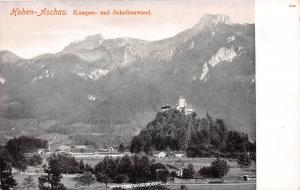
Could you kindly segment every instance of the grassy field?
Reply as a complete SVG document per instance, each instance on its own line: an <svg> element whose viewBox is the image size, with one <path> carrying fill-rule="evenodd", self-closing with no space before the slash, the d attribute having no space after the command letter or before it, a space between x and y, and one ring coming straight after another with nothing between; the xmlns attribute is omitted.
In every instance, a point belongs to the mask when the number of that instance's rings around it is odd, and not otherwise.
<svg viewBox="0 0 300 190"><path fill-rule="evenodd" d="M256 188L256 184L254 183L245 183L241 184L199 184L195 185L189 184L185 184L185 185L188 189L189 190L255 190ZM179 190L181 185L168 185L166 186L172 190Z"/></svg>
<svg viewBox="0 0 300 190"><path fill-rule="evenodd" d="M181 183L183 183L187 186L189 190L197 190L201 189L210 190L216 190L220 189L225 190L251 190L255 189L255 181L250 184L247 183L237 184L238 183L244 182L242 177L243 175L256 176L255 164L252 164L252 166L246 170L244 169L242 170L237 164L236 160L229 160L230 170L228 174L225 178L225 183L234 183L234 184L185 184L189 183L189 180L184 180L176 184L172 183L167 186L171 189L180 189ZM157 162L159 162L172 165L179 168L184 167L191 163L194 165L195 171L197 171L202 167L211 165L210 164L215 158L196 158L188 159L190 158L178 159L173 159L168 158L164 159L156 159ZM25 173L19 173L14 175L19 185L18 189L25 189L21 185L25 177L31 175L34 179L35 184L38 185L38 178L43 170L41 166L37 168L29 167ZM62 180L62 183L69 189L90 189L87 187L75 187L76 183L71 179L75 176L71 175L65 175ZM105 184L96 182L98 183L91 185L91 189L106 189ZM83 161L90 164L94 166L97 163L102 159L84 159ZM199 183L207 183L211 181L215 181L215 179L197 179L192 182Z"/></svg>

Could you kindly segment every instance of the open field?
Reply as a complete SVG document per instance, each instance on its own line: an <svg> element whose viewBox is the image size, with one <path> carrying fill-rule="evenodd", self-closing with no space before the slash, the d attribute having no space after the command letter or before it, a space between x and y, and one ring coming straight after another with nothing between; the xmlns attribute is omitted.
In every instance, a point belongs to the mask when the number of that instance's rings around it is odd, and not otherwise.
<svg viewBox="0 0 300 190"><path fill-rule="evenodd" d="M177 184L169 183L165 185L172 190L179 190L181 186L181 185L185 185L188 189L189 190L255 190L256 186L256 183L232 183L226 184L228 183L220 184L187 184L183 183L183 184ZM73 176L69 175L70 176L66 176L62 179L62 183L69 189L88 189L90 188L86 186L76 187L76 183L72 180ZM91 185L90 189L104 190L106 189L105 184L97 182L92 185ZM28 176L27 174L19 174L15 176L16 180L17 178L18 184L22 184L24 178ZM38 179L39 175L31 175L34 179L35 184L38 185ZM23 189L20 185L17 189Z"/></svg>
<svg viewBox="0 0 300 190"><path fill-rule="evenodd" d="M216 181L216 179L212 179L204 178L206 179L183 180L176 180L167 184L168 187L173 190L181 188L179 187L183 184L187 186L189 190L197 190L201 189L210 190L216 190L220 189L225 190L251 190L255 189L255 181L251 182L244 182L242 176L247 175L254 177L256 176L255 162L251 167L246 170L243 170L238 167L236 160L228 160L231 167L229 172L225 179L225 184L208 184L209 182ZM210 164L215 158L192 158L176 159L167 158L163 159L156 159L157 162L159 162L172 165L178 168L185 167L191 163L194 165L195 171L197 171L202 167L211 165ZM19 185L21 185L25 177L31 175L34 179L35 184L38 185L38 178L42 173L43 171L41 166L37 167L38 168L30 167L28 168L25 173L15 173L14 175L17 180ZM62 182L68 189L88 189L88 187L83 187L79 188L75 187L76 183L72 180L75 175L64 175ZM92 165L93 166L97 163L103 159L101 158L94 159L84 158L83 161ZM91 185L91 189L106 189L105 184L96 182L95 184ZM21 186L17 189L23 189Z"/></svg>
<svg viewBox="0 0 300 190"><path fill-rule="evenodd" d="M174 159L170 159L166 158L168 159L156 159L157 162L162 162L160 163L168 164L174 166L178 168L187 167L188 164L192 163L196 172L200 170L200 168L207 166L209 166L211 162L212 162L216 159L214 158L194 158ZM229 165L230 165L230 169L229 173L225 177L225 181L236 182L244 181L243 180L243 176L246 175L253 177L257 176L256 175L256 165L253 161L251 167L242 170L238 165L236 160L234 159L228 159Z"/></svg>
<svg viewBox="0 0 300 190"><path fill-rule="evenodd" d="M255 190L256 188L256 184L254 183L237 183L235 184L185 184L185 185L188 189L189 190ZM172 184L171 185L167 185L167 187L173 190L179 190L181 185L182 184L175 184L177 185Z"/></svg>
<svg viewBox="0 0 300 190"><path fill-rule="evenodd" d="M187 167L188 164L192 163L196 172L200 170L200 168L207 166L209 166L211 162L212 162L216 159L214 158L184 158L180 159L176 158L149 158L151 159L155 159L157 163L158 162L165 164L168 164L178 168ZM234 159L228 159L229 164L230 166L230 170L226 177L225 178L226 181L234 182L238 182L243 181L243 176L246 175L253 177L257 176L256 175L256 165L253 161L251 167L242 170L238 165L236 160ZM98 162L102 160L104 158L83 158L84 163L88 163L92 166L95 166Z"/></svg>

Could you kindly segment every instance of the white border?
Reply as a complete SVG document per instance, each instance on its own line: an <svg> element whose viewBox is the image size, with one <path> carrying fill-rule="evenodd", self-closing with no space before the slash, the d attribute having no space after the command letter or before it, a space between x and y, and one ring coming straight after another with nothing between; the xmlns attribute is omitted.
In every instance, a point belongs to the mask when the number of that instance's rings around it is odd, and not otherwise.
<svg viewBox="0 0 300 190"><path fill-rule="evenodd" d="M299 66L300 62L299 55L300 28L299 11L300 1L292 0L288 1L284 0L260 0L256 2L255 16L256 30L256 47L257 107L257 156L257 189L269 190L300 190L300 184L300 123L298 119L300 115ZM297 4L296 8L289 7L290 4Z"/></svg>

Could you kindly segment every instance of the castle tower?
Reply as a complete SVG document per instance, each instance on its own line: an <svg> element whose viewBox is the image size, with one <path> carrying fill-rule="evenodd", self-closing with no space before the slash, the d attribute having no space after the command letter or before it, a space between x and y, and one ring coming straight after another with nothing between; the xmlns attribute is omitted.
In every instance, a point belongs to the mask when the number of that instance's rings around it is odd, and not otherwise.
<svg viewBox="0 0 300 190"><path fill-rule="evenodd" d="M185 98L181 95L179 96L178 105L178 109L182 109L185 108L187 103L186 102Z"/></svg>

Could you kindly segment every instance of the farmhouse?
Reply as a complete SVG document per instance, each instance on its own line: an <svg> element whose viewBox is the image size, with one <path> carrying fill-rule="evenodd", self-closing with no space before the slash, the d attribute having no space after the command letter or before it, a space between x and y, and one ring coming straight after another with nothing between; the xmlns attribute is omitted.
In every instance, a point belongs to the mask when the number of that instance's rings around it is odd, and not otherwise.
<svg viewBox="0 0 300 190"><path fill-rule="evenodd" d="M157 154L154 154L155 157L160 158L164 158L168 155L164 152L161 152Z"/></svg>

